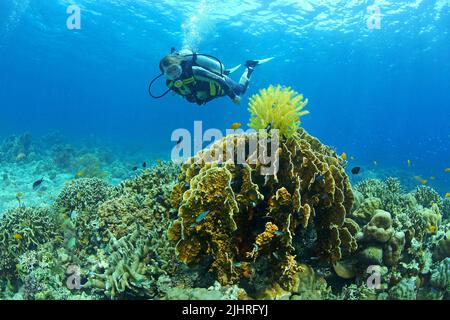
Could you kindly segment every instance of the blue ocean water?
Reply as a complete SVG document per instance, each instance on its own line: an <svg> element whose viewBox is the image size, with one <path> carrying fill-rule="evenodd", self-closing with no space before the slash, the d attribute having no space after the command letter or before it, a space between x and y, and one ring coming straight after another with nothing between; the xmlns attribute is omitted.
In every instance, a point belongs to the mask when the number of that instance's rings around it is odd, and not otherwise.
<svg viewBox="0 0 450 320"><path fill-rule="evenodd" d="M57 130L74 141L92 135L105 142L131 150L137 148L169 155L172 147L171 134L177 127L192 130L195 119L203 121L204 128L226 129L234 122L248 123L247 103L250 96L272 84L288 85L309 99L308 110L312 113L302 119L302 126L321 141L355 158L349 163L381 176L392 175L401 177L405 183L417 184L413 176L437 178L428 182L442 194L450 191L450 174L443 172L450 164L450 2L446 0L383 1L295 0L272 1L252 0L190 0L121 0L107 1L81 0L71 1L1 0L0 8L0 137L29 132L37 136ZM171 95L159 100L151 99L147 92L148 83L159 73L159 60L172 48L189 47L199 52L215 55L230 67L252 59L275 57L273 61L255 70L251 85L240 106L236 106L226 97L200 107ZM69 15L66 10L72 3L80 7L81 30L68 30L66 23ZM164 92L163 82L155 86L155 92ZM374 7L380 9L375 18L372 11ZM232 77L238 81L240 74L235 73ZM413 165L407 167L408 158Z"/></svg>

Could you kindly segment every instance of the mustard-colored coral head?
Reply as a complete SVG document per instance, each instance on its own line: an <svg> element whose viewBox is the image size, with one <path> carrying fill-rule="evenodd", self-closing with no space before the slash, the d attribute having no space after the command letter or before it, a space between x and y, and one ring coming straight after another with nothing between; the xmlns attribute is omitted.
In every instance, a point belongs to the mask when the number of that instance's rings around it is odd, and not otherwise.
<svg viewBox="0 0 450 320"><path fill-rule="evenodd" d="M303 95L299 94L288 87L282 87L279 85L275 87L271 85L268 89L264 89L250 98L249 110L251 114L249 126L256 130L266 129L270 124L272 129L278 129L281 136L288 138L292 137L295 132L300 128L300 117L310 112L303 110L309 101L304 99Z"/></svg>

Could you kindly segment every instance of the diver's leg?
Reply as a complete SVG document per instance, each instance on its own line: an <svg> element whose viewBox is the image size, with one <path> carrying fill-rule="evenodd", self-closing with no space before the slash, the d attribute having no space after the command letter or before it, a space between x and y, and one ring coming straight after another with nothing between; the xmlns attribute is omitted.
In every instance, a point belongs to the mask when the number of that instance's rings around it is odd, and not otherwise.
<svg viewBox="0 0 450 320"><path fill-rule="evenodd" d="M246 71L243 74L240 79L239 84L241 86L244 88L244 94L246 90L247 90L250 82L252 73L253 73L254 69L253 67L247 67Z"/></svg>
<svg viewBox="0 0 450 320"><path fill-rule="evenodd" d="M245 94L246 91L248 87L248 82L245 86L241 83L236 83L235 81L228 77L226 77L225 80L227 83L232 89L235 94L239 96Z"/></svg>
<svg viewBox="0 0 450 320"><path fill-rule="evenodd" d="M245 65L246 66L246 70L245 71L241 77L239 84L245 87L245 89L246 91L248 87L253 73L255 68L260 62L256 60L248 60Z"/></svg>

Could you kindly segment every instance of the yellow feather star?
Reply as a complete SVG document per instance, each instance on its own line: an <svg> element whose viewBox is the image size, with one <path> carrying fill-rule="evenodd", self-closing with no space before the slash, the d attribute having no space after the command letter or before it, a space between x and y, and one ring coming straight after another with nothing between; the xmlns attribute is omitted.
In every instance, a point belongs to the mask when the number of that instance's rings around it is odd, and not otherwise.
<svg viewBox="0 0 450 320"><path fill-rule="evenodd" d="M257 130L265 129L270 125L272 129L278 129L281 137L289 138L296 133L300 126L300 117L310 113L302 110L308 103L308 99L304 100L303 95L299 94L288 87L282 87L279 85L275 87L271 86L267 89L263 89L257 94L250 98L249 111L251 115L249 127Z"/></svg>

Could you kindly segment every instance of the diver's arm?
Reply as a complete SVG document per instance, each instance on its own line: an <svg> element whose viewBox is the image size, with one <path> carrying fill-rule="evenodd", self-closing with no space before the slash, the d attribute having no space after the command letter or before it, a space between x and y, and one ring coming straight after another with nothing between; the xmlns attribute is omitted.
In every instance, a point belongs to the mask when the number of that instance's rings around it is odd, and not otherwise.
<svg viewBox="0 0 450 320"><path fill-rule="evenodd" d="M209 79L215 81L220 84L220 85L226 94L234 101L237 97L236 93L233 90L230 86L224 79L224 78L201 67L195 66L193 66L192 69L194 76L195 77L200 78L204 78Z"/></svg>

